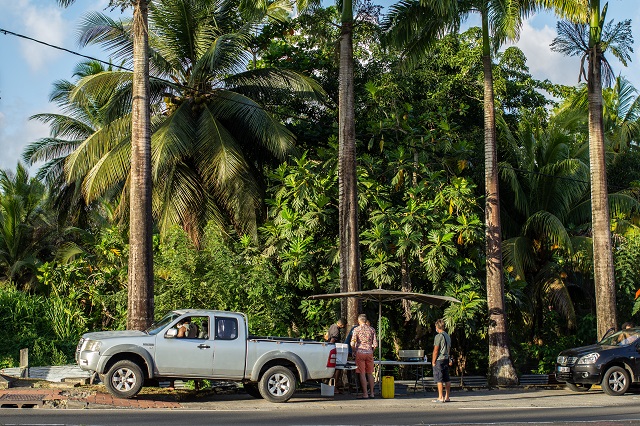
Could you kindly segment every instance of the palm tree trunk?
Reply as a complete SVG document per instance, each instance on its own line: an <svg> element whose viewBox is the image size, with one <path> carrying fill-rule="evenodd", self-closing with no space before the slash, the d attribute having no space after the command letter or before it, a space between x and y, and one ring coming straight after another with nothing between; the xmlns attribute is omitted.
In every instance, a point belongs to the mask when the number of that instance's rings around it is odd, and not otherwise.
<svg viewBox="0 0 640 426"><path fill-rule="evenodd" d="M359 248L356 158L355 134L354 81L354 66L352 33L353 29L353 16L351 0L344 0L341 24L339 76L339 228L340 254L340 287L342 292L360 290L360 261ZM347 319L349 326L357 324L357 317L360 311L360 303L358 299L348 298L342 305L342 315Z"/></svg>
<svg viewBox="0 0 640 426"><path fill-rule="evenodd" d="M485 209L486 235L486 273L487 299L489 314L489 381L491 385L511 385L517 383L517 375L511 361L508 339L505 307L501 244L502 240L500 218L495 116L492 68L487 13L485 9L482 13L484 83L485 177L486 204Z"/></svg>
<svg viewBox="0 0 640 426"><path fill-rule="evenodd" d="M146 328L152 323L154 312L153 281L151 186L151 154L148 47L148 0L138 0L134 2L133 25L133 59L134 65L133 80L132 127L130 193L130 247L128 281L128 307L127 328L141 330Z"/></svg>
<svg viewBox="0 0 640 426"><path fill-rule="evenodd" d="M602 53L601 49L600 6L599 1L591 0L590 4L591 20L590 45L588 72L589 130L589 143L592 219L593 256L597 322L597 338L602 337L608 329L617 327L616 308L616 290L611 241L609 205L608 201L603 123L603 106L601 73Z"/></svg>

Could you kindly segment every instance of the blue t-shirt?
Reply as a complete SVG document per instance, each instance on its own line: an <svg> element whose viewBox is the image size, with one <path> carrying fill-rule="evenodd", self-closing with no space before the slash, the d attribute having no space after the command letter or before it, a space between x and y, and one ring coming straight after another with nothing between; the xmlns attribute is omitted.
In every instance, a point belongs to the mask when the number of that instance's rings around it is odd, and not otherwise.
<svg viewBox="0 0 640 426"><path fill-rule="evenodd" d="M434 347L438 345L439 349L438 354L436 360L443 360L449 358L449 352L451 345L451 341L450 337L447 333L443 331L443 332L437 334L434 339Z"/></svg>

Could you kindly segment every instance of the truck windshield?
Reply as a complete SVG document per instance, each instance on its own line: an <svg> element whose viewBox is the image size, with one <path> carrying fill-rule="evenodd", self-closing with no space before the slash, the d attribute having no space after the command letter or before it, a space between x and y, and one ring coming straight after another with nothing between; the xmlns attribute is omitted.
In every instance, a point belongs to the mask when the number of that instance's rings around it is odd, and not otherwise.
<svg viewBox="0 0 640 426"><path fill-rule="evenodd" d="M156 335L170 323L180 316L180 315L174 312L170 312L157 322L154 322L146 331L150 335Z"/></svg>

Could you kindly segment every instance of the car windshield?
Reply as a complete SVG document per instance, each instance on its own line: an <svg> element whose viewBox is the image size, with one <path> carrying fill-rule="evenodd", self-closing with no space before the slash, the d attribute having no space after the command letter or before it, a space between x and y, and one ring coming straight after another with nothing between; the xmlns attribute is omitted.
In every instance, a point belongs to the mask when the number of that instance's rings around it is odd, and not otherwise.
<svg viewBox="0 0 640 426"><path fill-rule="evenodd" d="M615 333L606 337L598 343L605 346L625 346L630 344L636 341L640 336L640 330L634 329L629 329L625 330L622 330Z"/></svg>
<svg viewBox="0 0 640 426"><path fill-rule="evenodd" d="M170 323L180 316L177 312L170 312L157 322L154 322L146 331L150 335L156 335Z"/></svg>

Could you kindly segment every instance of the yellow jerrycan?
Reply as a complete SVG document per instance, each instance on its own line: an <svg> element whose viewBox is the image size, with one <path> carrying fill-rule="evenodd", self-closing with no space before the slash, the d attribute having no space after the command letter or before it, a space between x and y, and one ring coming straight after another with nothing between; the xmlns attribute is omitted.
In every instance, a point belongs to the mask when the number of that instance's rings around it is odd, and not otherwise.
<svg viewBox="0 0 640 426"><path fill-rule="evenodd" d="M382 398L390 398L390 399L394 398L395 391L394 382L394 377L392 376L383 376L382 378L381 391Z"/></svg>

